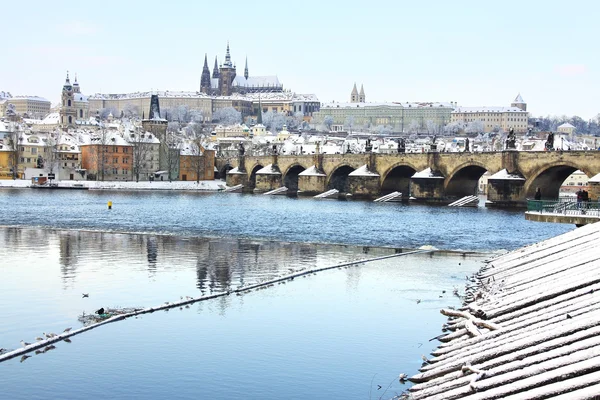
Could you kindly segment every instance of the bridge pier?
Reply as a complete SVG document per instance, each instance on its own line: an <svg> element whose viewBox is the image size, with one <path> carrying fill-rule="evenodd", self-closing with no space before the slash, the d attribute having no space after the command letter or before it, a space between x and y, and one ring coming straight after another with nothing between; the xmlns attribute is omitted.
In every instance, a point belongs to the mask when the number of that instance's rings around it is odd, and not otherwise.
<svg viewBox="0 0 600 400"><path fill-rule="evenodd" d="M282 175L279 168L276 164L270 164L256 172L256 182L254 190L254 193L262 193L270 191L279 188L283 186L282 181Z"/></svg>
<svg viewBox="0 0 600 400"><path fill-rule="evenodd" d="M327 175L321 171L315 166L313 166L298 174L298 196L314 196L322 193L326 191L326 183Z"/></svg>
<svg viewBox="0 0 600 400"><path fill-rule="evenodd" d="M445 178L437 171L433 171L429 168L415 174L411 178L411 197L413 201L432 203L445 203L449 202L445 199L444 182Z"/></svg>
<svg viewBox="0 0 600 400"><path fill-rule="evenodd" d="M348 187L348 191L352 196L354 198L372 198L380 193L380 174L373 172L365 165L348 174L348 178L347 183Z"/></svg>
<svg viewBox="0 0 600 400"><path fill-rule="evenodd" d="M506 169L504 169L493 175L488 178L487 200L486 207L526 207L527 205L524 188L526 180L518 173L508 173Z"/></svg>

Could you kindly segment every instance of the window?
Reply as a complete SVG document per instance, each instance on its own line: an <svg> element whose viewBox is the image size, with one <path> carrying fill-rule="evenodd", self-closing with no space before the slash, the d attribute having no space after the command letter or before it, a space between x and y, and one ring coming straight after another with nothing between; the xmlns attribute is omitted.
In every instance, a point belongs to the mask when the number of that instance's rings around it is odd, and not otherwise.
<svg viewBox="0 0 600 400"><path fill-rule="evenodd" d="M118 174L118 169L117 168L113 168L113 174Z"/></svg>
<svg viewBox="0 0 600 400"><path fill-rule="evenodd" d="M37 154L37 148L31 148L31 154Z"/></svg>

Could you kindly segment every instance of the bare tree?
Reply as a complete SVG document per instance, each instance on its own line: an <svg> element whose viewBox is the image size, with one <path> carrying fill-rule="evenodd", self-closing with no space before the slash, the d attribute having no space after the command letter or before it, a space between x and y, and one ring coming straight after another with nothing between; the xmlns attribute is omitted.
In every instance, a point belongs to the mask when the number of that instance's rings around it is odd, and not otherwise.
<svg viewBox="0 0 600 400"><path fill-rule="evenodd" d="M176 177L178 178L179 173L180 153L180 148L179 141L176 136L174 132L167 131L166 138L167 148L167 152L166 156L167 166L168 178L170 182Z"/></svg>
<svg viewBox="0 0 600 400"><path fill-rule="evenodd" d="M205 165L204 148L202 145L202 137L196 137L191 141L190 146L191 164L191 168L194 172L196 176L196 182L198 183L205 174Z"/></svg>
<svg viewBox="0 0 600 400"><path fill-rule="evenodd" d="M130 134L128 141L132 148L132 159L133 175L136 182L139 182L140 173L144 169L146 169L146 165L149 154L151 151L152 143L151 138L147 137L147 136L140 127L136 127L134 132Z"/></svg>
<svg viewBox="0 0 600 400"><path fill-rule="evenodd" d="M409 134L410 133L418 133L420 128L420 125L418 121L413 119L410 123L408 127Z"/></svg>
<svg viewBox="0 0 600 400"><path fill-rule="evenodd" d="M19 167L21 160L22 149L21 144L21 132L18 126L16 126L14 122L10 122L9 125L8 132L5 137L7 140L7 144L11 146L11 151L9 157L9 164L12 174L13 179L19 179Z"/></svg>
<svg viewBox="0 0 600 400"><path fill-rule="evenodd" d="M56 166L59 170L58 159L57 146L60 140L60 131L55 131L57 132L52 132L47 135L44 146L44 167L48 174L54 174L54 169Z"/></svg>
<svg viewBox="0 0 600 400"><path fill-rule="evenodd" d="M130 119L139 117L140 115L140 111L138 106L131 103L128 103L124 105L123 110L123 116Z"/></svg>
<svg viewBox="0 0 600 400"><path fill-rule="evenodd" d="M216 110L213 114L213 121L219 122L225 125L231 125L242 122L242 117L241 112L237 111L234 107L226 107Z"/></svg>
<svg viewBox="0 0 600 400"><path fill-rule="evenodd" d="M479 120L475 120L468 123L465 129L465 132L470 133L480 133L484 132L484 124L483 122Z"/></svg>
<svg viewBox="0 0 600 400"><path fill-rule="evenodd" d="M333 124L334 120L332 116L328 115L324 117L323 122L325 126L326 126L328 130L331 130L331 128Z"/></svg>

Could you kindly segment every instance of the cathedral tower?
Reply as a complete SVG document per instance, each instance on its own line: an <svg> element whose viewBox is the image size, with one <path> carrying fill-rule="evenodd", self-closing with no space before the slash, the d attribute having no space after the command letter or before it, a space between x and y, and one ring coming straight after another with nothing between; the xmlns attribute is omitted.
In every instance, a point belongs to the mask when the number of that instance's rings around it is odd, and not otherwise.
<svg viewBox="0 0 600 400"><path fill-rule="evenodd" d="M355 103L359 101L359 97L356 85L356 83L354 83L353 89L351 93L351 103Z"/></svg>
<svg viewBox="0 0 600 400"><path fill-rule="evenodd" d="M358 101L361 103L364 103L365 101L365 94L363 85L361 83L361 89L358 97Z"/></svg>
<svg viewBox="0 0 600 400"><path fill-rule="evenodd" d="M236 68L232 63L230 53L229 44L228 42L226 52L225 61L220 68L219 87L219 92L221 96L230 96L232 93L232 83L235 78L236 74Z"/></svg>
<svg viewBox="0 0 600 400"><path fill-rule="evenodd" d="M200 90L202 93L209 94L211 90L211 77L207 62L207 56L205 53L205 57L203 69L202 73L201 78Z"/></svg>
<svg viewBox="0 0 600 400"><path fill-rule="evenodd" d="M247 80L249 76L248 68L247 57L246 58L245 64L244 75L245 79Z"/></svg>
<svg viewBox="0 0 600 400"><path fill-rule="evenodd" d="M61 98L62 102L59 114L61 127L64 129L75 127L75 123L77 114L74 102L74 92L73 85L70 83L68 71L67 72L66 79L62 89L62 93Z"/></svg>
<svg viewBox="0 0 600 400"><path fill-rule="evenodd" d="M220 74L219 73L219 68L217 58L217 56L215 56L215 61L212 76L212 78L219 78Z"/></svg>

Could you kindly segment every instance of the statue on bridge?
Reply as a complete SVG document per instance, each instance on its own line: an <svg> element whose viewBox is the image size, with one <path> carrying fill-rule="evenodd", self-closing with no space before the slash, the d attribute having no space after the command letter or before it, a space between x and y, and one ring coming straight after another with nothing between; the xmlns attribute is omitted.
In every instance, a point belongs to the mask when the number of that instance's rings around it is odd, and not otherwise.
<svg viewBox="0 0 600 400"><path fill-rule="evenodd" d="M516 149L516 138L513 127L511 128L507 137L506 142L506 148L507 150Z"/></svg>
<svg viewBox="0 0 600 400"><path fill-rule="evenodd" d="M437 140L437 136L434 134L433 138L430 145L430 150L433 152L437 151L437 146L436 142Z"/></svg>
<svg viewBox="0 0 600 400"><path fill-rule="evenodd" d="M466 152L470 152L470 142L468 136L465 140L465 147L464 151Z"/></svg>
<svg viewBox="0 0 600 400"><path fill-rule="evenodd" d="M273 155L277 155L278 153L278 149L276 144L275 143L272 147L272 153Z"/></svg>
<svg viewBox="0 0 600 400"><path fill-rule="evenodd" d="M554 133L550 132L548 135L547 140L545 143L545 150L548 151L553 151L554 149Z"/></svg>
<svg viewBox="0 0 600 400"><path fill-rule="evenodd" d="M405 140L404 138L400 138L398 141L398 153L405 153L406 151L406 147Z"/></svg>
<svg viewBox="0 0 600 400"><path fill-rule="evenodd" d="M366 151L367 153L372 151L373 146L372 146L370 138L369 137L366 141L365 149L365 153Z"/></svg>
<svg viewBox="0 0 600 400"><path fill-rule="evenodd" d="M243 143L239 143L239 147L238 152L239 150L239 156L244 156L245 152L245 149Z"/></svg>

